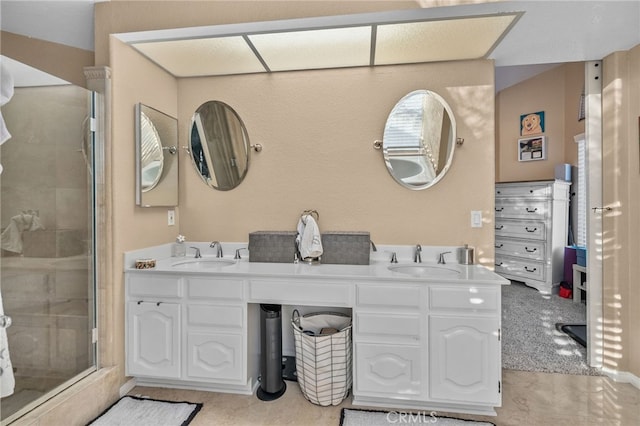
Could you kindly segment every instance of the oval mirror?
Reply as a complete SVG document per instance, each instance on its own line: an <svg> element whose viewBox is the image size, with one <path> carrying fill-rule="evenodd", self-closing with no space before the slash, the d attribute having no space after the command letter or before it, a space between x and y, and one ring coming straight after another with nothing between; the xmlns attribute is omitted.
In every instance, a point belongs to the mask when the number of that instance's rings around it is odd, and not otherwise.
<svg viewBox="0 0 640 426"><path fill-rule="evenodd" d="M246 175L248 168L250 146L248 136L243 123L235 111L225 103L214 101L208 101L200 106L193 115L190 137L190 148L192 160L196 170L207 185L217 190L231 190L240 184Z"/></svg>
<svg viewBox="0 0 640 426"><path fill-rule="evenodd" d="M404 187L415 190L426 189L438 182L445 174L451 165L456 141L456 128L454 116L449 106L441 96L428 90L417 90L406 95L396 104L389 115L384 130L382 146L385 163L388 170L394 179Z"/></svg>
<svg viewBox="0 0 640 426"><path fill-rule="evenodd" d="M147 192L156 187L162 175L164 162L162 145L160 137L156 128L151 120L142 110L140 113L140 145L141 191Z"/></svg>

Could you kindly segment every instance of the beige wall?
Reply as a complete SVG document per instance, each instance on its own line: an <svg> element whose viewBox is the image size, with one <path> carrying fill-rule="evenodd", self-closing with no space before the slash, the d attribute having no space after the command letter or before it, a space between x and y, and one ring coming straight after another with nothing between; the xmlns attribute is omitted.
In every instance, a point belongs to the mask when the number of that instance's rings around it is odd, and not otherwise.
<svg viewBox="0 0 640 426"><path fill-rule="evenodd" d="M604 243L603 258L603 295L605 338L605 366L620 371L628 371L640 377L640 337L636 328L640 321L640 287L637 282L640 271L638 256L640 248L640 158L639 147L640 87L640 45L631 50L610 55L603 61L603 205L612 207L613 211L603 217Z"/></svg>
<svg viewBox="0 0 640 426"><path fill-rule="evenodd" d="M584 66L582 62L564 64L518 84L503 90L497 96L497 113L496 181L502 182L553 179L555 166L564 163L575 164L577 160L577 148L572 136L584 132L584 121L577 121L579 100L584 84ZM545 111L545 132L547 147L547 160L519 162L517 158L517 142L520 137L520 115L539 111Z"/></svg>

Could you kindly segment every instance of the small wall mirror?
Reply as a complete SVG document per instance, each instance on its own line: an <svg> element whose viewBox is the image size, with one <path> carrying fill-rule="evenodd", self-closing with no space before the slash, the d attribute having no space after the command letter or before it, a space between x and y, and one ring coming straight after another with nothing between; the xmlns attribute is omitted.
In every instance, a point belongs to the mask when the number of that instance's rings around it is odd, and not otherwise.
<svg viewBox="0 0 640 426"><path fill-rule="evenodd" d="M406 95L396 104L389 115L385 126L382 144L384 159L387 168L394 179L404 187L415 190L426 189L438 182L445 175L451 164L456 143L456 125L452 111L444 99L439 95L433 92L425 90L417 90Z"/></svg>
<svg viewBox="0 0 640 426"><path fill-rule="evenodd" d="M248 172L250 146L248 136L244 125L237 113L227 104L216 101L208 101L200 106L193 115L190 137L190 149L192 160L197 172L208 186L218 190L231 190L240 184Z"/></svg>
<svg viewBox="0 0 640 426"><path fill-rule="evenodd" d="M139 103L135 108L136 140L136 204L143 207L164 206L176 206L178 202L178 163L177 159L178 127L177 119L146 105Z"/></svg>

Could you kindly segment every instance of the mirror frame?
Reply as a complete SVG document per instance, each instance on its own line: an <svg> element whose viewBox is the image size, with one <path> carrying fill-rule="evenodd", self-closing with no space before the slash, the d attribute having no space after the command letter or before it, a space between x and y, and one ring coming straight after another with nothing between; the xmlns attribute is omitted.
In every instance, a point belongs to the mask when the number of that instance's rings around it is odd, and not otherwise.
<svg viewBox="0 0 640 426"><path fill-rule="evenodd" d="M136 170L136 186L135 191L136 205L143 207L174 207L178 205L178 120L173 117L147 105L139 103L135 105L135 140ZM143 139L142 132L143 127L142 123L143 115L146 116L157 132L161 145L163 162L162 171L156 184L147 190L142 189L142 143Z"/></svg>
<svg viewBox="0 0 640 426"><path fill-rule="evenodd" d="M189 131L189 155L195 170L198 175L207 186L213 189L221 191L228 191L234 189L242 183L248 172L250 164L251 148L248 133L244 124L238 113L229 105L224 102L215 100L210 100L203 103L197 108L192 117L191 124ZM238 180L233 186L217 186L213 184L214 179L208 179L201 173L194 157L193 137L194 127L198 130L198 135L201 135L204 130L200 131L199 127L202 128L202 122L198 127L197 118L204 107L210 104L215 104L221 106L237 121L237 125L240 127L242 135L242 141L244 148L246 158L246 162L243 173L238 176ZM207 148L207 154L205 154L205 160L207 167L213 169L214 164L209 147L209 141L205 141ZM237 158L229 158L229 162L233 164ZM227 142L232 146L237 143L233 140ZM211 170L210 174L216 172ZM233 135L229 135L231 138Z"/></svg>
<svg viewBox="0 0 640 426"><path fill-rule="evenodd" d="M422 93L432 98L442 106L450 121L450 130L448 140L448 151L445 164L431 181L421 184L412 184L405 181L394 172L390 161L389 146L385 146L385 139L383 136L382 145L383 156L387 170L396 182L407 189L416 190L422 190L432 187L444 177L451 166L455 150L457 137L456 130L456 122L451 108L444 98L437 93L429 90L422 89L412 91L401 98L395 105L389 114L385 124L384 133L386 133L389 122L395 111L397 111L404 101L418 93ZM427 154L422 152L424 148L424 141L422 147L416 146L415 151L416 156L421 155L427 156ZM404 155L411 155L410 148ZM440 144L443 143L441 139Z"/></svg>

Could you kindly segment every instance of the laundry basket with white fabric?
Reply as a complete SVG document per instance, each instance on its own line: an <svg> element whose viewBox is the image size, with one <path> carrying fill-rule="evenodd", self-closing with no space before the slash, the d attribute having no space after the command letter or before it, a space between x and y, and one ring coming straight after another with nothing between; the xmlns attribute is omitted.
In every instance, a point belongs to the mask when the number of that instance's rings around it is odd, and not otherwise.
<svg viewBox="0 0 640 426"><path fill-rule="evenodd" d="M351 317L342 313L330 312L313 313L300 316L298 311L294 309L292 317L292 325L294 332L296 357L297 380L305 399L319 406L339 405L348 394L352 384L352 355L351 334L352 330Z"/></svg>

